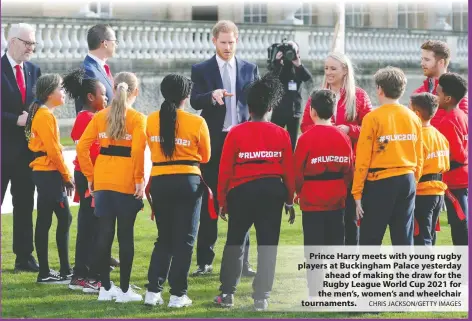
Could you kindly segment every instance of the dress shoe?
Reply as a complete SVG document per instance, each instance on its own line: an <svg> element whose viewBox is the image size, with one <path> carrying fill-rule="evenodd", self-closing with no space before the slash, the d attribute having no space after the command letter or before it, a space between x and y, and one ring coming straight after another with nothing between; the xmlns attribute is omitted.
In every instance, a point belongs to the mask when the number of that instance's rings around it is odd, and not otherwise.
<svg viewBox="0 0 472 321"><path fill-rule="evenodd" d="M110 266L117 267L121 266L120 265L120 264L119 260L112 257L110 259Z"/></svg>
<svg viewBox="0 0 472 321"><path fill-rule="evenodd" d="M27 258L28 259L22 260L16 259L15 266L15 271L18 272L39 272L39 266L36 261L34 257L32 255Z"/></svg>
<svg viewBox="0 0 472 321"><path fill-rule="evenodd" d="M248 264L243 267L242 275L246 277L255 277L256 273L257 272L253 270L249 264Z"/></svg>

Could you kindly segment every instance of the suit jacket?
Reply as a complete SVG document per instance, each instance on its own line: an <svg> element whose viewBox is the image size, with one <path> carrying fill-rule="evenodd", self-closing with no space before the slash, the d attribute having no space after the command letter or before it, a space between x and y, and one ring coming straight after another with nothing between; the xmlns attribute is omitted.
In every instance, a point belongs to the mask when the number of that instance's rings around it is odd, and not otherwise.
<svg viewBox="0 0 472 321"><path fill-rule="evenodd" d="M24 129L26 127L16 125L18 118L24 111L29 112L29 107L35 97L33 90L37 80L41 75L41 71L39 67L30 62L23 62L24 77L26 85L26 101L23 103L14 73L14 71L5 53L1 59L1 107L2 111L1 116L1 141L2 163L14 162L20 157L24 157L31 161L32 159L32 154L28 147Z"/></svg>
<svg viewBox="0 0 472 321"><path fill-rule="evenodd" d="M202 110L201 115L206 121L209 129L211 139L212 151L217 150L214 145L217 143L217 138L223 129L224 121L226 113L226 105L221 106L217 103L213 106L212 99L212 91L224 88L216 57L216 54L212 58L192 66L191 79L193 82L193 86L190 99L190 103L193 109L198 110ZM259 73L257 65L248 62L235 57L236 63L236 103L238 123L243 123L249 119L249 113L247 103L246 95L244 91L245 87L253 81L259 78Z"/></svg>
<svg viewBox="0 0 472 321"><path fill-rule="evenodd" d="M81 65L82 68L84 68L86 76L92 79L97 79L105 86L106 90L106 95L108 100L108 104L110 104L113 97L113 85L111 80L107 76L105 72L97 62L89 56L87 55ZM78 114L82 109L84 103L82 99L78 99L75 101L76 113Z"/></svg>

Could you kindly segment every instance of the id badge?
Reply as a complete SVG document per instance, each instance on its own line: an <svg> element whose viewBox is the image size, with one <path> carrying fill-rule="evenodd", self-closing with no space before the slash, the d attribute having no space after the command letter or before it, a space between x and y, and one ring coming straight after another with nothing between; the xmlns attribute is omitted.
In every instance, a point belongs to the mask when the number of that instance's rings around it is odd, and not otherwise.
<svg viewBox="0 0 472 321"><path fill-rule="evenodd" d="M296 82L292 81L291 80L288 84L288 90L291 91L295 91L297 90L297 86Z"/></svg>

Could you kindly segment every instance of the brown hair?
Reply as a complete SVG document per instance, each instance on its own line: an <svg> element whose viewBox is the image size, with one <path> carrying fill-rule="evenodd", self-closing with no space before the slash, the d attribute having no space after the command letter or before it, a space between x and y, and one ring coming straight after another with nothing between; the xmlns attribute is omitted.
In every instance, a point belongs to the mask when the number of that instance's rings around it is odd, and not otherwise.
<svg viewBox="0 0 472 321"><path fill-rule="evenodd" d="M406 77L404 73L400 68L388 66L388 67L380 69L374 74L374 79L376 86L382 88L383 91L386 97L392 99L399 99L403 94L406 88L407 81Z"/></svg>
<svg viewBox="0 0 472 321"><path fill-rule="evenodd" d="M428 40L422 44L421 49L429 51L432 51L436 60L437 61L441 59L445 59L445 66L448 66L451 54L448 46L445 42L437 40Z"/></svg>
<svg viewBox="0 0 472 321"><path fill-rule="evenodd" d="M416 111L418 111L422 119L426 121L431 120L435 115L438 108L438 100L437 96L427 92L423 93L415 94L410 97L410 99L412 108Z"/></svg>
<svg viewBox="0 0 472 321"><path fill-rule="evenodd" d="M114 80L114 86L116 93L112 101L110 109L107 116L107 135L109 139L119 140L120 139L124 139L126 134L126 111L128 96L130 94L138 87L138 80L136 75L130 72L122 72L117 74Z"/></svg>
<svg viewBox="0 0 472 321"><path fill-rule="evenodd" d="M54 93L57 88L61 86L62 82L62 77L58 74L45 74L38 78L34 87L35 93L35 100L31 104L28 111L28 115L25 127L25 133L27 141L29 142L31 137L31 130L33 119L35 115L39 108L47 102L49 96Z"/></svg>
<svg viewBox="0 0 472 321"><path fill-rule="evenodd" d="M236 38L237 36L238 38L239 31L237 27L234 23L234 22L227 20L221 20L216 23L212 30L212 34L214 38L218 38L219 33L222 32L228 33L233 32Z"/></svg>

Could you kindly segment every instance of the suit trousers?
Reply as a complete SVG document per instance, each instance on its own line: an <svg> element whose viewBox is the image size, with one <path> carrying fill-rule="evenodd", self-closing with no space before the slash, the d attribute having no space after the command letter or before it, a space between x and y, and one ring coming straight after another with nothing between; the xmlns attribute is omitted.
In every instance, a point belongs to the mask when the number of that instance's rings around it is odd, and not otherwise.
<svg viewBox="0 0 472 321"><path fill-rule="evenodd" d="M214 247L217 241L218 229L218 220L211 220L208 211L208 195L205 191L203 194L200 218L200 222L197 239L197 265L203 267L203 266L212 264L215 256ZM205 181L212 190L215 202L215 209L217 214L219 210L219 206L217 202L217 192L218 176L220 160L224 142L227 132L222 132L220 137L214 138L217 143L213 145L212 155L210 161L206 164L202 164L201 167L202 175ZM248 232L245 238L244 264L248 264L249 247L250 241Z"/></svg>
<svg viewBox="0 0 472 321"><path fill-rule="evenodd" d="M22 263L26 262L34 250L33 241L33 220L34 196L35 186L32 177L32 170L29 166L31 159L21 157L12 162L5 163L2 159L1 168L1 189L2 205L7 190L8 184L11 183L10 191L12 196L13 212L13 251L16 255L16 263Z"/></svg>

